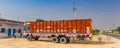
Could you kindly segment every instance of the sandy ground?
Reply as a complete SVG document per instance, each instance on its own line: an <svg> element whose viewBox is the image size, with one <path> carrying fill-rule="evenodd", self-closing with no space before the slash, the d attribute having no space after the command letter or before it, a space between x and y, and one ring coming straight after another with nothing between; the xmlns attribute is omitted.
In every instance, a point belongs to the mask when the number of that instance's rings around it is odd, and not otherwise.
<svg viewBox="0 0 120 48"><path fill-rule="evenodd" d="M115 38L111 38L113 37L109 38L112 40L109 41L105 38L108 38L104 35L101 35L102 39L102 43L100 43L102 44L98 43L97 37L99 36L93 36L93 39L91 40L86 39L86 41L80 40L76 40L73 42L72 40L71 43L66 44L56 43L51 42L49 39L46 39L42 40L44 39L39 39L39 41L29 41L23 38L19 38L13 39L15 38L10 38L0 39L0 48L120 48L120 40Z"/></svg>

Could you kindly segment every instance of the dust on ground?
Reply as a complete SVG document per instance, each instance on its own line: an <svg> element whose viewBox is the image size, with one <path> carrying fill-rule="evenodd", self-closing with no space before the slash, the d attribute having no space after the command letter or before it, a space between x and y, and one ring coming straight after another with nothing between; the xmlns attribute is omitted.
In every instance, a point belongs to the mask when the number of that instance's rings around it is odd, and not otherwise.
<svg viewBox="0 0 120 48"><path fill-rule="evenodd" d="M45 39L41 38L37 41L28 41L27 39L23 38L15 38L17 39L12 38L8 38L0 39L0 48L120 48L120 40L115 38L110 37L108 41L107 36L103 35L101 35L102 39L102 42L100 43L98 43L98 36L93 36L93 38L94 39L90 40L87 38L84 40L74 40L74 43L73 40L69 41L71 42L67 44L55 43L51 42L51 40L49 39Z"/></svg>

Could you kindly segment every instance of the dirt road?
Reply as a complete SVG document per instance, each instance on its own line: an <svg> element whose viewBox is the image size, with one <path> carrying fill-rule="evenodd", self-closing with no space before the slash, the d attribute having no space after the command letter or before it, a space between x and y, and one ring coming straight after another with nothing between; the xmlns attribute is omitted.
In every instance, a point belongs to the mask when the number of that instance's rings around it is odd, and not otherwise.
<svg viewBox="0 0 120 48"><path fill-rule="evenodd" d="M100 43L102 44L98 43L97 38L99 36L93 36L93 40L91 41L87 39L85 40L87 41L79 40L81 41L77 40L73 43L73 41L70 41L72 42L68 44L54 43L49 40L50 39L46 39L42 40L44 39L39 39L39 41L29 41L23 38L15 38L17 39L12 38L0 39L0 48L120 48L120 40L115 38L112 38L112 36L110 41L107 41L106 36L105 35L101 35L102 37L102 43Z"/></svg>

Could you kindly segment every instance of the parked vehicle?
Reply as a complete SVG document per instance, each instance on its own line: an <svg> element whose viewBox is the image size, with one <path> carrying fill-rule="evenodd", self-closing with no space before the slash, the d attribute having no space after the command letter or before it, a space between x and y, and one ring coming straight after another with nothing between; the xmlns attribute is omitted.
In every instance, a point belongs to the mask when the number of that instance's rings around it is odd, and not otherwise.
<svg viewBox="0 0 120 48"><path fill-rule="evenodd" d="M28 40L34 40L32 39L37 40L40 38L50 38L53 42L60 43L58 42L63 43L69 43L71 37L78 38L82 38L82 39L86 38L90 38L91 40L93 30L92 32L92 20L90 19L78 19L74 20L63 20L51 21L37 22L27 22L26 21L25 26L24 30L25 28L25 33L24 34Z"/></svg>

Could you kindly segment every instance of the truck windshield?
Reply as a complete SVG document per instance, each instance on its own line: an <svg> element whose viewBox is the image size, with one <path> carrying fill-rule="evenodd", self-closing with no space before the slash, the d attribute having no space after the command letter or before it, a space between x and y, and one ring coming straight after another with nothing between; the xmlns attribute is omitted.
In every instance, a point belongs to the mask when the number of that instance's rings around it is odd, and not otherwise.
<svg viewBox="0 0 120 48"><path fill-rule="evenodd" d="M26 25L28 26L24 26L24 29L25 31L30 30L30 26Z"/></svg>

